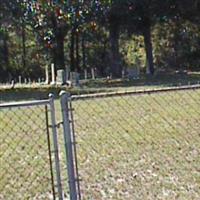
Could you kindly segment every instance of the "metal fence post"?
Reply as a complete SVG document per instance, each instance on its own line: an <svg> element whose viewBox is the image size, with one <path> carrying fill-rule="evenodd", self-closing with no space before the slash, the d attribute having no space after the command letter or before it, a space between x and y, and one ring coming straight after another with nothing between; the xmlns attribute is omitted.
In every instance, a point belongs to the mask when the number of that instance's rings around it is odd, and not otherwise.
<svg viewBox="0 0 200 200"><path fill-rule="evenodd" d="M53 134L53 140L54 150L55 162L56 174L57 182L58 192L59 200L63 200L62 187L61 181L60 168L59 153L58 146L57 131L57 127L55 113L54 98L53 94L49 94L50 109L51 115L52 130Z"/></svg>
<svg viewBox="0 0 200 200"><path fill-rule="evenodd" d="M75 170L74 161L73 147L72 136L70 126L69 116L68 111L69 108L68 107L69 94L64 91L61 91L60 93L61 101L61 105L63 121L63 130L65 146L66 155L67 169L68 176L69 180L70 200L77 200L78 198L76 184Z"/></svg>

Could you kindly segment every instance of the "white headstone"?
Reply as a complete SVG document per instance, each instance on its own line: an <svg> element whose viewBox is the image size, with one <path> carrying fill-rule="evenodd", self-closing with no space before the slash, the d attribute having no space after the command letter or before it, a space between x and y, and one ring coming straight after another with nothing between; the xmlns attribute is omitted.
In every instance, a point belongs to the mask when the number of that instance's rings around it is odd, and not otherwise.
<svg viewBox="0 0 200 200"><path fill-rule="evenodd" d="M20 75L18 78L19 80L19 84L23 83L22 82L22 77Z"/></svg>
<svg viewBox="0 0 200 200"><path fill-rule="evenodd" d="M84 76L85 80L88 78L87 73L87 69L84 69Z"/></svg>
<svg viewBox="0 0 200 200"><path fill-rule="evenodd" d="M55 70L55 67L53 62L51 65L51 79L52 77L51 83L52 85L56 84Z"/></svg>
<svg viewBox="0 0 200 200"><path fill-rule="evenodd" d="M91 73L93 81L95 78L95 72L94 68L91 68Z"/></svg>
<svg viewBox="0 0 200 200"><path fill-rule="evenodd" d="M66 78L65 71L63 70L57 70L57 74L56 83L62 85L66 83Z"/></svg>
<svg viewBox="0 0 200 200"><path fill-rule="evenodd" d="M71 85L74 86L79 86L79 73L75 72L70 72L70 77Z"/></svg>
<svg viewBox="0 0 200 200"><path fill-rule="evenodd" d="M45 67L45 84L49 84L49 69L48 71L49 66L47 64Z"/></svg>

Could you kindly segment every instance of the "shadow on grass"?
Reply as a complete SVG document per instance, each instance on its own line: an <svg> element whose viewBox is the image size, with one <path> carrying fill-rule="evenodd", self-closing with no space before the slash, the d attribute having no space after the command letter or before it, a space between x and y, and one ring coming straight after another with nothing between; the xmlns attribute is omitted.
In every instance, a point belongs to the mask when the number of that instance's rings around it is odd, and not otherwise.
<svg viewBox="0 0 200 200"><path fill-rule="evenodd" d="M100 79L88 81L82 84L84 85L84 86L96 88L105 87L109 88L124 87L138 87L144 86L142 87L151 86L157 86L164 87L182 85L196 84L200 82L200 73L196 73L194 72L186 74L182 73L161 74L152 76L150 75L142 75L139 79L135 80L123 79L109 79L111 80L104 79Z"/></svg>
<svg viewBox="0 0 200 200"><path fill-rule="evenodd" d="M200 83L200 73L191 72L186 74L182 73L161 74L152 76L142 75L139 80L117 79L113 79L107 80L109 79L104 78L93 80L85 80L81 81L81 86L76 88L71 88L64 86L55 86L23 87L19 87L11 89L9 88L3 89L5 88L0 88L0 102L12 101L29 100L34 100L47 99L49 94L49 93L53 93L56 99L58 98L60 90L64 90L69 92L72 94L84 94L113 91L122 89L131 88L133 87L142 89L143 88L165 87L182 85L195 84Z"/></svg>

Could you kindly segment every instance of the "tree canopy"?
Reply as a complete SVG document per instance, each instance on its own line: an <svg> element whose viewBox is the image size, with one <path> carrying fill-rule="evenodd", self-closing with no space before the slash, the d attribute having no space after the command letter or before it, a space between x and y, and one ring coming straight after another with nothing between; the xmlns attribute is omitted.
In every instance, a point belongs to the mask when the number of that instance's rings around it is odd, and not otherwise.
<svg viewBox="0 0 200 200"><path fill-rule="evenodd" d="M106 76L110 74L114 77L121 77L122 71L137 65L143 70L153 75L155 71L161 68L170 69L193 69L198 70L200 63L199 59L200 51L200 16L199 12L200 4L200 0L168 0L164 1L156 0L46 0L23 0L11 1L1 0L0 9L0 73L1 81L7 81L11 78L15 78L20 75L21 76L35 78L44 74L44 66L51 63L55 63L56 69L65 69L67 66L70 71L76 71L82 74L91 68L95 68L99 77Z"/></svg>

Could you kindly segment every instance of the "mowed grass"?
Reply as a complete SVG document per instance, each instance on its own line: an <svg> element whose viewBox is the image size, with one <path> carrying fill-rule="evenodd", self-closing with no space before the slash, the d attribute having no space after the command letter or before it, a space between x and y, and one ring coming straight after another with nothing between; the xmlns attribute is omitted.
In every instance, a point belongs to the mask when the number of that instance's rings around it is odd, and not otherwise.
<svg viewBox="0 0 200 200"><path fill-rule="evenodd" d="M49 159L47 137L45 111L44 106L35 106L31 107L4 109L0 110L0 200L9 200L46 199L50 199L52 196L51 175L50 174Z"/></svg>
<svg viewBox="0 0 200 200"><path fill-rule="evenodd" d="M141 200L150 199L154 200L175 199L185 200L192 199L196 200L200 199L200 90L193 90L189 91L170 92L155 94L148 94L137 96L133 95L129 96L111 97L95 99L78 100L73 102L74 114L75 132L77 141L78 163L81 182L80 182L83 199L88 200L113 200L136 199Z"/></svg>
<svg viewBox="0 0 200 200"><path fill-rule="evenodd" d="M169 92L156 94L135 96L134 95L72 101L73 108L75 131L77 142L78 163L81 182L81 192L84 200L113 200L136 199L140 200L151 199L175 199L186 200L191 199L198 200L200 195L200 102L200 90L193 90L189 91ZM33 107L28 109L23 108L19 109L0 110L0 200L9 199L50 199L52 192L50 178L49 161L46 134L46 129L44 108L37 107ZM60 153L62 173L62 177L66 176L65 154L61 127L58 133L60 148ZM57 121L61 121L60 105L59 101L56 101ZM64 177L63 187L67 191L67 180Z"/></svg>

